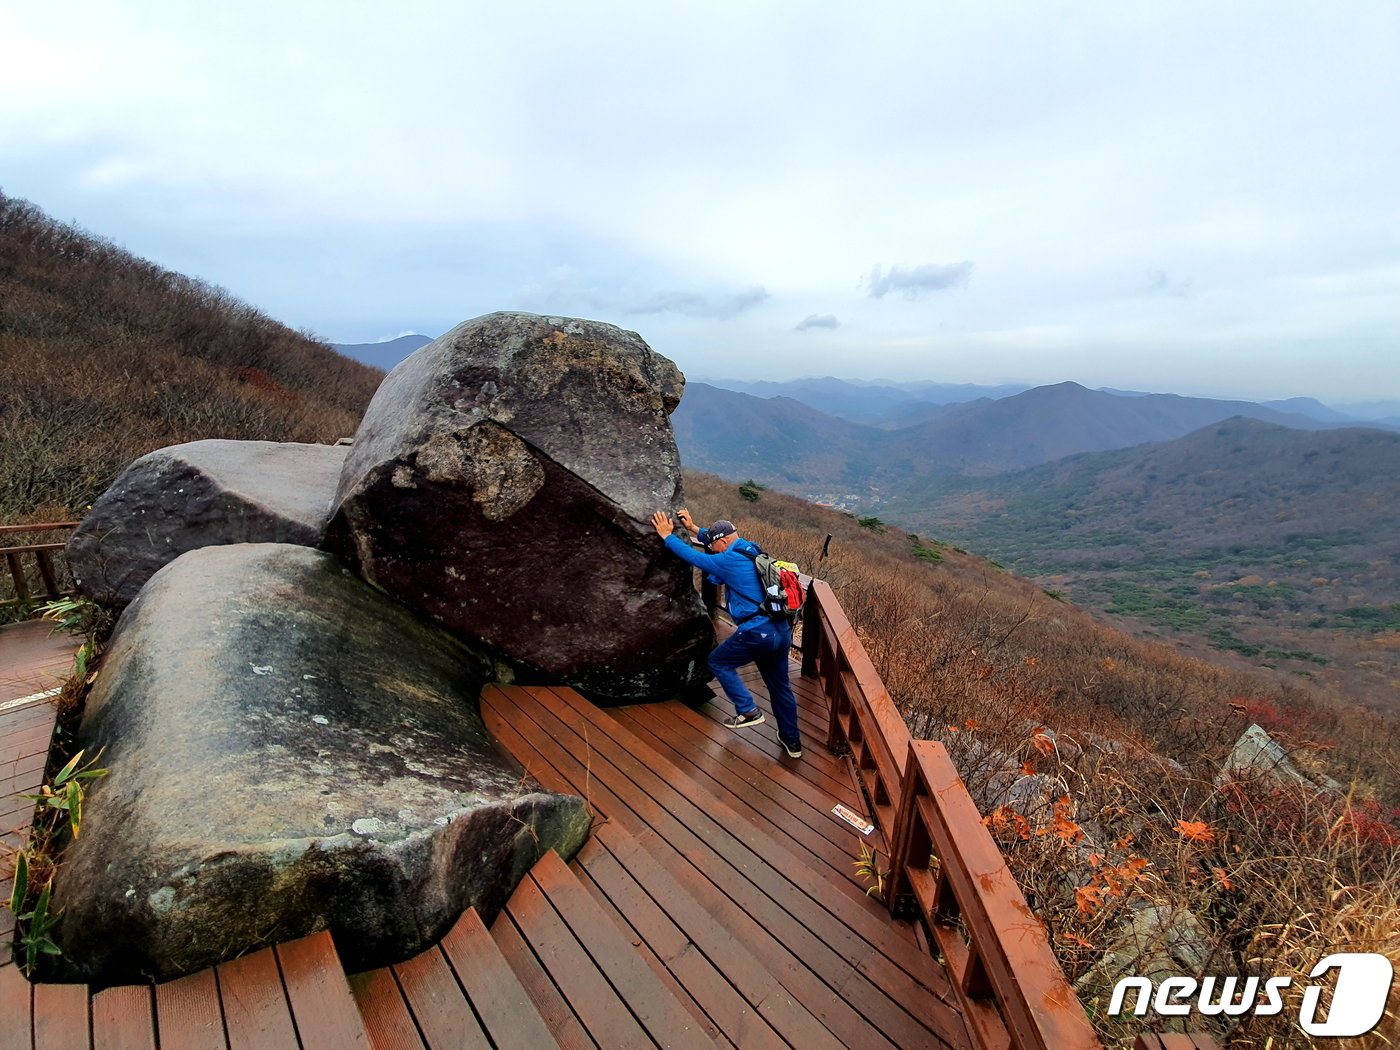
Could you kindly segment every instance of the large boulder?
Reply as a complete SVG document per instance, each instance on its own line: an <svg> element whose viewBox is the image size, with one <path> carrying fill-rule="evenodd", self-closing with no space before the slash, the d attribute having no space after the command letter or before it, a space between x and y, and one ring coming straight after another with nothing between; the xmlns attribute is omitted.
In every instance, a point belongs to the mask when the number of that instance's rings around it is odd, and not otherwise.
<svg viewBox="0 0 1400 1050"><path fill-rule="evenodd" d="M1262 727L1252 723L1242 734L1224 761L1214 781L1217 786L1236 781L1287 790L1302 789L1308 792L1325 792L1337 795L1345 794L1344 786L1322 773L1313 779L1300 769L1279 744Z"/></svg>
<svg viewBox="0 0 1400 1050"><path fill-rule="evenodd" d="M564 682L604 700L652 700L704 680L713 631L693 586L691 569L667 552L650 525L650 514L679 504L680 464L669 420L684 387L681 373L635 334L598 322L498 312L464 323L407 358L386 378L369 407L346 463L325 542L369 581L465 638L479 639L510 660L520 675Z"/></svg>
<svg viewBox="0 0 1400 1050"><path fill-rule="evenodd" d="M155 571L185 552L206 546L250 542L279 542L319 546L348 448L335 446L261 441L204 440L162 448L134 461L96 502L67 544L67 558L79 590L95 600L117 607L128 605Z"/></svg>
<svg viewBox="0 0 1400 1050"><path fill-rule="evenodd" d="M440 937L469 905L491 920L521 877L548 848L570 857L586 836L588 819L582 799L543 791L494 745L475 706L490 664L461 642L367 586L328 553L288 544L211 546L182 556L155 575L120 620L78 731L78 744L111 772L93 784L80 837L67 845L55 885L53 908L62 911L62 958L48 962L56 979L106 983L173 978L263 946L329 927L349 968L366 968L410 957Z"/></svg>

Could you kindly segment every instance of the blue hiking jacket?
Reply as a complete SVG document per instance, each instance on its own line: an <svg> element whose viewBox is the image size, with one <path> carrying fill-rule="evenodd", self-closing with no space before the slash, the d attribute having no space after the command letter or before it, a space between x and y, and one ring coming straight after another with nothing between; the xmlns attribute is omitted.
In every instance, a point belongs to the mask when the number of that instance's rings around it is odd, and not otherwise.
<svg viewBox="0 0 1400 1050"><path fill-rule="evenodd" d="M760 548L752 542L740 537L728 550L715 554L696 549L673 533L665 539L666 547L686 562L707 572L713 580L726 586L728 610L736 625L746 625L767 620L760 610L762 586L754 560L738 551L747 550L755 554L760 553Z"/></svg>

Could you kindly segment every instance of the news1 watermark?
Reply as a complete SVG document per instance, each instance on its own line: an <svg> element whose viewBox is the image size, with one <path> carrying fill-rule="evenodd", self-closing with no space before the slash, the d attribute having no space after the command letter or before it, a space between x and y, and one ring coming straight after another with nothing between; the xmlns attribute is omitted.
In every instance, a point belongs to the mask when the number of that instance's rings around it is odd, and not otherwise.
<svg viewBox="0 0 1400 1050"><path fill-rule="evenodd" d="M1202 977L1172 976L1155 983L1147 977L1132 976L1121 979L1114 989L1107 1013L1116 1017L1124 1012L1130 992L1137 992L1131 1013L1144 1017L1150 1010L1160 1016L1186 1016L1195 1011L1204 1016L1276 1015L1285 1010L1283 991L1293 985L1293 977ZM1395 971L1387 956L1371 953L1336 953L1323 958L1308 975L1315 979L1336 971L1330 1002L1324 1009L1321 1002L1325 985L1309 984L1303 989L1298 1025L1311 1036L1352 1037L1369 1033L1384 1015Z"/></svg>

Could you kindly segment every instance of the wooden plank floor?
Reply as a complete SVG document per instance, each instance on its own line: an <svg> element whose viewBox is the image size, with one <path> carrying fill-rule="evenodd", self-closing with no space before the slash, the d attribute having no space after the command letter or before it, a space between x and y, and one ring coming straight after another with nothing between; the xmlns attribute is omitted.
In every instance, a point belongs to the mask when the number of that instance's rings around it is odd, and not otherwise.
<svg viewBox="0 0 1400 1050"><path fill-rule="evenodd" d="M192 1050L336 1050L371 1046L328 933L322 933L270 948L184 979L157 986L130 986L96 990L80 985L30 984L14 963L9 948L14 926L8 907L0 912L0 1050L59 1050L97 1048L176 1048ZM0 844L0 896L9 901L14 853L27 839L34 804L20 796L40 789L57 712L51 698L34 698L59 686L72 665L75 640L50 634L52 624L33 622L0 628Z"/></svg>
<svg viewBox="0 0 1400 1050"><path fill-rule="evenodd" d="M13 855L26 841L34 803L21 796L39 791L56 720L56 709L50 697L43 695L59 688L71 669L77 641L70 636L52 634L52 624L40 620L0 626L0 899L8 901L12 884ZM8 945L14 924L9 909L0 907L0 945ZM8 961L8 953L0 949L0 961Z"/></svg>
<svg viewBox="0 0 1400 1050"><path fill-rule="evenodd" d="M846 763L825 753L826 705L811 683L796 680L805 741L804 758L788 760L777 743L774 722L736 733L718 723L732 709L720 699L697 712L676 701L603 711L562 688L487 687L482 710L493 733L545 786L584 795L595 811L595 833L572 865L690 1012L723 1044L914 1048L970 1045L946 976L906 925L893 924L853 876L862 837L830 811L840 801L862 812L864 806ZM757 677L749 684L763 709L769 709Z"/></svg>
<svg viewBox="0 0 1400 1050"><path fill-rule="evenodd" d="M345 978L328 934L271 948L164 985L93 990L73 985L30 985L6 957L0 971L0 1050L108 1046L209 1048L372 1047L376 1050L444 1050L457 1047L605 1050L615 1047L870 1048L970 1047L945 975L907 924L892 923L853 871L863 841L888 858L877 832L867 839L831 813L835 804L866 808L846 762L825 753L826 705L815 685L794 675L806 750L802 759L788 759L775 739L775 721L735 733L719 723L732 710L722 698L697 710L674 701L602 711L566 688L490 686L481 705L492 732L544 786L585 796L595 817L592 836L569 866L551 852L528 874L490 929L470 910L439 945L401 964ZM51 704L33 700L0 713L0 808L13 844L27 827L30 810L12 791L37 789L53 723ZM44 629L10 633L0 657L0 681L15 698L43 692L71 662L72 645L60 652ZM763 683L754 675L749 685L766 711Z"/></svg>
<svg viewBox="0 0 1400 1050"><path fill-rule="evenodd" d="M58 689L73 667L73 656L80 642L71 635L53 633L54 623L35 620L0 626L0 715L17 700Z"/></svg>
<svg viewBox="0 0 1400 1050"><path fill-rule="evenodd" d="M324 932L261 951L168 984L123 986L97 990L76 984L31 984L11 961L0 968L0 1050L100 1050L104 1048L216 1050L369 1050L370 1040L343 973L329 934Z"/></svg>
<svg viewBox="0 0 1400 1050"><path fill-rule="evenodd" d="M734 733L718 723L732 709L720 699L698 711L674 702L600 711L567 688L490 686L483 695L482 712L495 737L546 787L581 794L593 808L593 834L569 866L549 853L522 883L488 931L470 911L439 946L404 963L350 978L376 1050L557 1046L580 1050L682 1046L818 1050L970 1046L945 975L907 925L891 923L885 910L867 896L853 869L862 836L830 812L838 802L864 810L847 763L824 752L825 703L810 682L797 682L806 748L803 759L788 759L776 741L773 724ZM760 681L750 683L764 708Z"/></svg>

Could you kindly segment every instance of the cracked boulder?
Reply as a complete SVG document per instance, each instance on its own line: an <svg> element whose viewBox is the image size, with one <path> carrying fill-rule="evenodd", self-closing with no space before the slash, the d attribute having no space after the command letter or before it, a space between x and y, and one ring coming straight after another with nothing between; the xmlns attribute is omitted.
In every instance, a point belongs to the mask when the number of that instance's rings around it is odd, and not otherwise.
<svg viewBox="0 0 1400 1050"><path fill-rule="evenodd" d="M678 369L633 333L599 322L498 312L464 323L407 358L385 379L367 411L344 469L325 543L367 580L466 639L480 640L511 663L521 679L568 683L606 702L657 699L707 679L706 658L713 641L711 627L692 584L692 570L666 551L649 523L652 512L675 509L680 499L680 463L669 419L685 384Z"/></svg>
<svg viewBox="0 0 1400 1050"><path fill-rule="evenodd" d="M204 440L162 448L134 461L96 502L70 540L65 551L79 591L108 606L127 606L155 571L187 551L211 545L252 542L292 543L315 547L320 544L346 454L346 447L263 441Z"/></svg>
<svg viewBox="0 0 1400 1050"><path fill-rule="evenodd" d="M548 848L570 857L588 833L583 799L541 790L490 738L476 707L489 662L458 640L365 585L329 553L292 545L246 544L205 548L182 556L155 575L118 624L79 729L77 743L111 772L93 783L80 837L67 844L56 881L52 909L62 912L60 957L45 957L46 978L104 984L173 978L271 944L328 928L351 971L409 958L437 940L469 905L490 921L524 874Z"/></svg>

